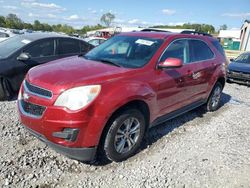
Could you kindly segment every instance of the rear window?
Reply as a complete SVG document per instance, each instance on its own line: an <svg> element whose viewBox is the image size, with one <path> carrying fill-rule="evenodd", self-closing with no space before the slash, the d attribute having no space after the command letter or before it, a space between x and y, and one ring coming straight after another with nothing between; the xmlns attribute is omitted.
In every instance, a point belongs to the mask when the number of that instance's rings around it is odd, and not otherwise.
<svg viewBox="0 0 250 188"><path fill-rule="evenodd" d="M211 50L206 43L200 40L190 40L189 43L191 55L191 62L194 62L208 60L213 58L214 56L213 52Z"/></svg>
<svg viewBox="0 0 250 188"><path fill-rule="evenodd" d="M212 41L212 43L214 46L219 52L219 53L225 57L225 52L223 48L219 42L220 41Z"/></svg>

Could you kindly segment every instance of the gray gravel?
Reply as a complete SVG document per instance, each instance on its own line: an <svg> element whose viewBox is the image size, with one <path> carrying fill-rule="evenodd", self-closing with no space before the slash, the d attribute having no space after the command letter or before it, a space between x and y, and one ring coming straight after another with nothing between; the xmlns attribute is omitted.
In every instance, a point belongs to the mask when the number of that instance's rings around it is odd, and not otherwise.
<svg viewBox="0 0 250 188"><path fill-rule="evenodd" d="M25 131L18 121L18 116L16 110L16 102L0 102L0 187L85 187L142 187L250 187L250 88L234 84L227 84L222 99L222 106L218 111L211 113L206 113L200 108L152 129L147 137L141 150L138 154L124 162L120 163L113 163L105 165L88 165L67 158L55 152Z"/></svg>

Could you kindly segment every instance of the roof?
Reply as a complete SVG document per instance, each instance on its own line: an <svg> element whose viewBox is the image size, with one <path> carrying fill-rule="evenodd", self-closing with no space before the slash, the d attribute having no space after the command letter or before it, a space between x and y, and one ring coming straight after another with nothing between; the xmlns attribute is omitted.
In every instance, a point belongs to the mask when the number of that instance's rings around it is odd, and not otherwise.
<svg viewBox="0 0 250 188"><path fill-rule="evenodd" d="M62 37L69 38L69 36L59 34L53 33L27 33L29 34L25 34L19 35L19 36L25 39L27 39L31 41L35 41L36 40L49 38L56 37Z"/></svg>
<svg viewBox="0 0 250 188"><path fill-rule="evenodd" d="M127 32L121 33L118 35L125 36L131 36L144 37L153 38L164 39L170 35L174 33L164 32L152 32L144 31L142 32Z"/></svg>
<svg viewBox="0 0 250 188"><path fill-rule="evenodd" d="M201 35L191 34L176 33L166 32L154 32L142 31L140 32L133 32L121 33L118 35L125 36L131 36L144 37L160 39L165 39L171 36L177 36L190 38L191 37L199 38L201 39L205 37L206 38L208 38L212 40L214 39L213 37L209 37Z"/></svg>

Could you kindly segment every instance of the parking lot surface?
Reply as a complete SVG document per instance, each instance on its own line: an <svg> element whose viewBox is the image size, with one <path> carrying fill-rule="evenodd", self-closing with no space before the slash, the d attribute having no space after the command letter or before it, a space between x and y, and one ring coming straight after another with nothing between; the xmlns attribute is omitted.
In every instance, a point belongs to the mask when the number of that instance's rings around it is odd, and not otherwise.
<svg viewBox="0 0 250 188"><path fill-rule="evenodd" d="M64 156L57 153L35 138L25 131L18 120L18 114L16 108L16 101L6 102L0 102L0 187L7 187L110 187L203 187L249 187L250 181L250 88L245 86L234 84L227 84L224 90L220 109L217 112L207 113L201 108L194 110L174 119L152 129L146 137L140 152L126 161L120 163L100 164L97 163L93 165L85 164L69 159Z"/></svg>

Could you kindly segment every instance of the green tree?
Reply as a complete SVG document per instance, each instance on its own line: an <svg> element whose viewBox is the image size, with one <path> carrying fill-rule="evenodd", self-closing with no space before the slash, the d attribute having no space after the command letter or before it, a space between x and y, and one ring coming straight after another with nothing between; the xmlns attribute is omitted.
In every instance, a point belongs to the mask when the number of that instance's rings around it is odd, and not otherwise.
<svg viewBox="0 0 250 188"><path fill-rule="evenodd" d="M4 16L0 16L0 27L5 27L6 23L5 22L5 17Z"/></svg>
<svg viewBox="0 0 250 188"><path fill-rule="evenodd" d="M220 30L227 30L227 28L228 28L226 24L224 24L220 26Z"/></svg>
<svg viewBox="0 0 250 188"><path fill-rule="evenodd" d="M9 28L16 29L23 29L23 22L20 18L16 17L18 16L14 14L8 14L5 19L5 20L6 25L5 26Z"/></svg>
<svg viewBox="0 0 250 188"><path fill-rule="evenodd" d="M109 12L110 13L107 13L103 14L100 20L101 22L105 24L105 26L109 27L114 19L115 19L115 15Z"/></svg>

